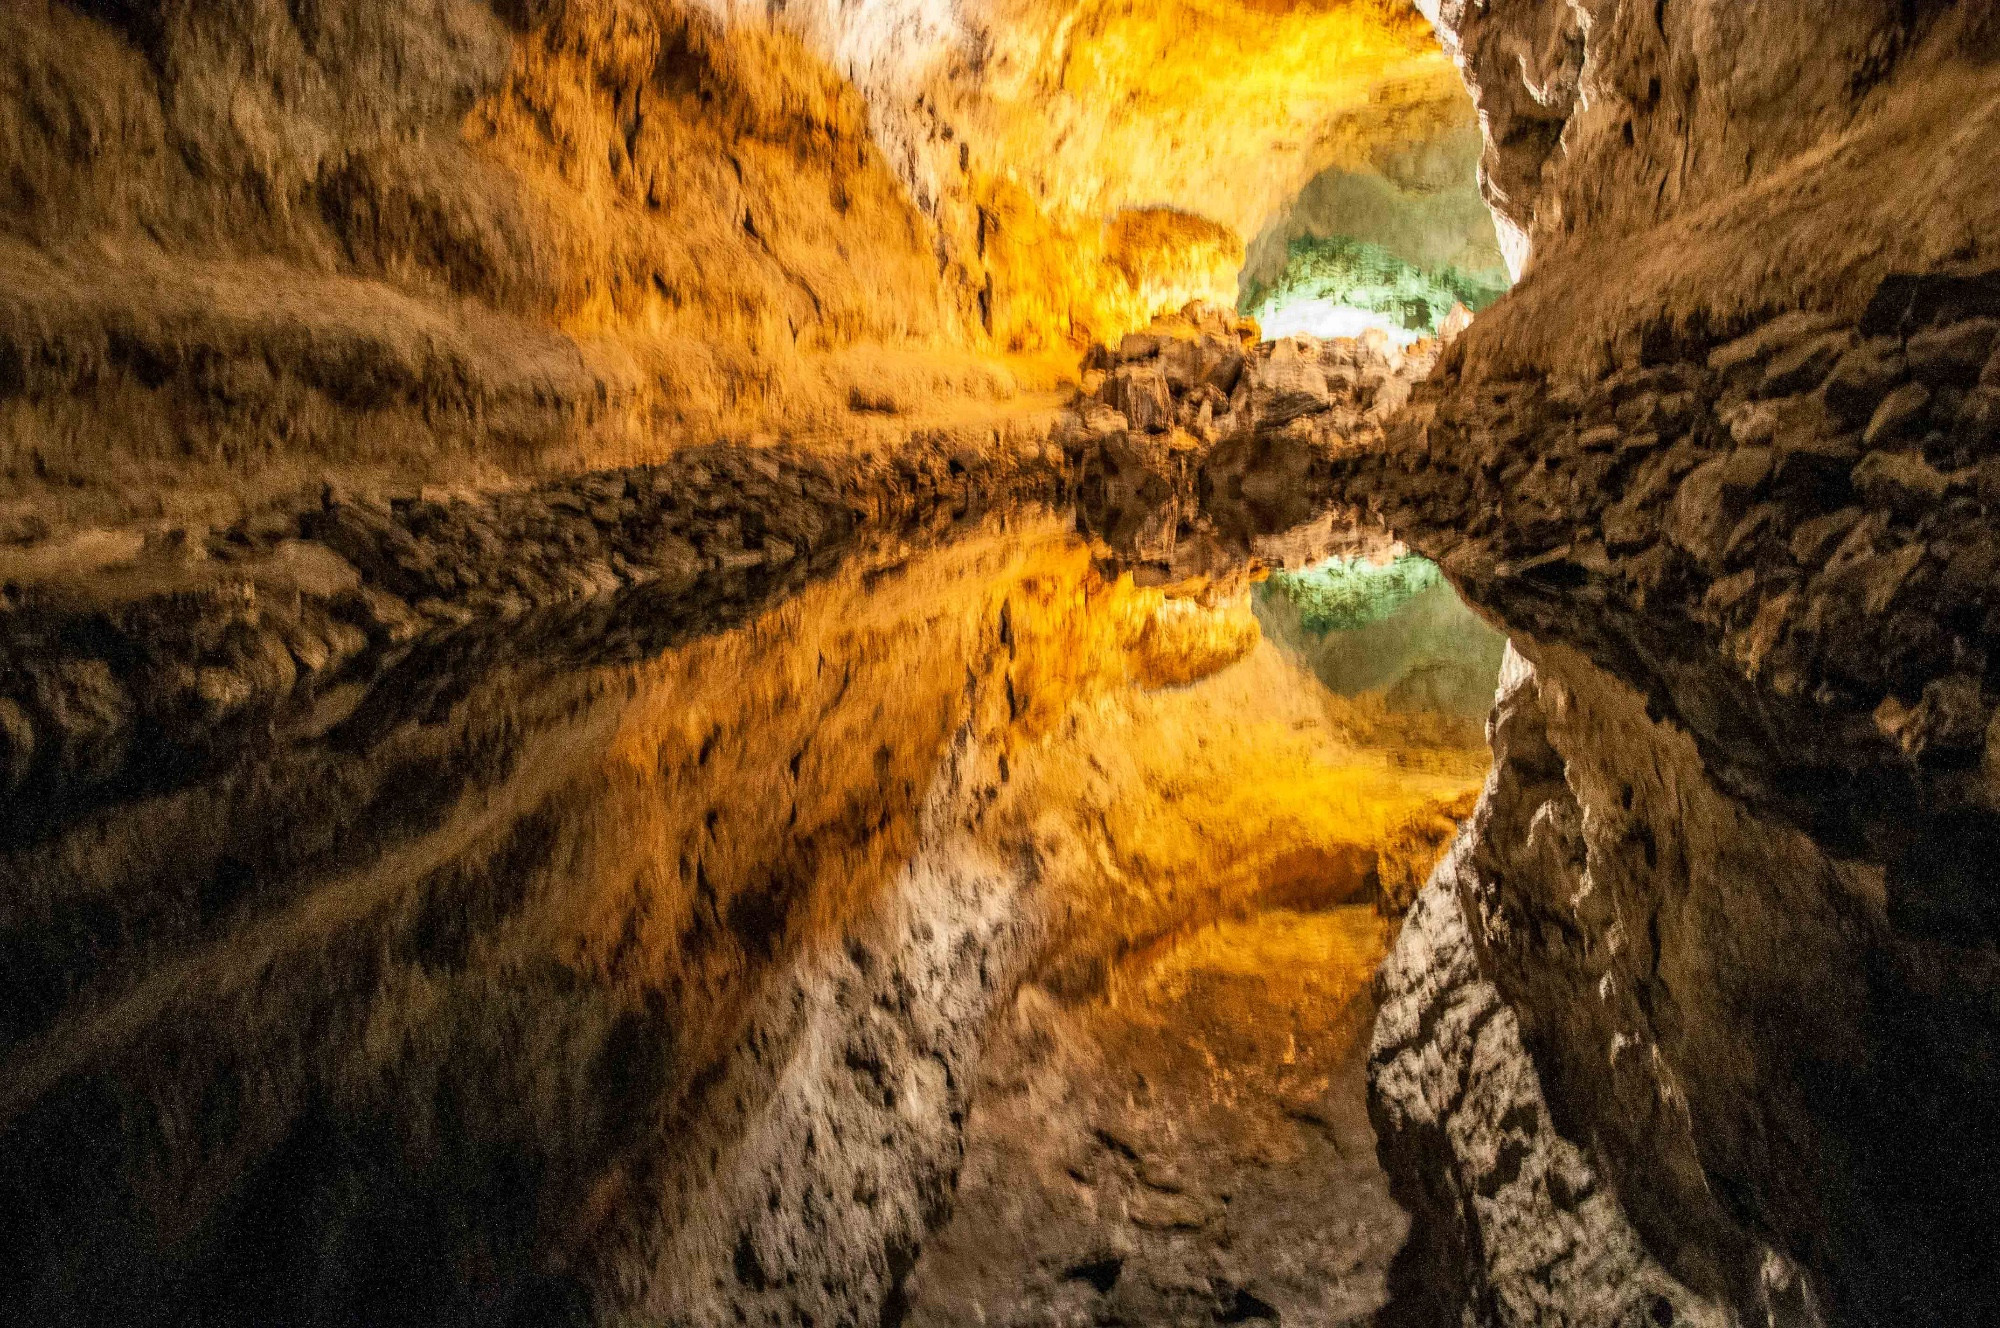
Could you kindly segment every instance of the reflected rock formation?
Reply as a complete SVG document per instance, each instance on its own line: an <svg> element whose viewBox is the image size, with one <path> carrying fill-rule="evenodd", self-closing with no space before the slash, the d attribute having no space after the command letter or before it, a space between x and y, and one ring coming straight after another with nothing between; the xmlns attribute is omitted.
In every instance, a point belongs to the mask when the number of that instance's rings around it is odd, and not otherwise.
<svg viewBox="0 0 2000 1328"><path fill-rule="evenodd" d="M374 648L299 722L177 770L111 781L64 817L16 832L6 851L9 1008L1 1175L19 1312L69 1322L484 1322L801 1320L892 1304L926 1234L946 1213L988 1024L1030 977L1082 1011L1105 999L1127 966L1206 921L1369 900L1396 831L1427 824L1433 846L1486 764L1477 742L1443 741L1419 775L1390 778L1400 747L1352 737L1335 699L1271 650L1241 602L1215 609L1101 576L1087 545L1033 513L937 537L872 536L830 562L758 563L681 588L658 583L511 622Z"/></svg>

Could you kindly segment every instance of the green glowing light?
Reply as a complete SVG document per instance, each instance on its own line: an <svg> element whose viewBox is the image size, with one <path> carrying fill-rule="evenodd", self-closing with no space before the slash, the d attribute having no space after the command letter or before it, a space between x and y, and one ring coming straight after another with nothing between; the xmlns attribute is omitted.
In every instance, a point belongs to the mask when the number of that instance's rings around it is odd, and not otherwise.
<svg viewBox="0 0 2000 1328"><path fill-rule="evenodd" d="M1434 563L1418 556L1403 556L1381 566L1364 559L1338 558L1302 572L1274 572L1259 590L1265 596L1280 595L1290 600L1298 610L1301 627L1316 634L1352 630L1391 616L1411 599L1442 582L1442 574Z"/></svg>
<svg viewBox="0 0 2000 1328"><path fill-rule="evenodd" d="M1454 266L1427 268L1404 260L1380 245L1346 236L1318 237L1298 236L1288 245L1286 266L1273 283L1252 282L1244 291L1239 308L1259 321L1268 337L1295 331L1315 331L1324 323L1334 335L1355 335L1346 327L1379 326L1405 340L1431 335L1456 302L1477 313L1507 289L1505 273L1466 271Z"/></svg>

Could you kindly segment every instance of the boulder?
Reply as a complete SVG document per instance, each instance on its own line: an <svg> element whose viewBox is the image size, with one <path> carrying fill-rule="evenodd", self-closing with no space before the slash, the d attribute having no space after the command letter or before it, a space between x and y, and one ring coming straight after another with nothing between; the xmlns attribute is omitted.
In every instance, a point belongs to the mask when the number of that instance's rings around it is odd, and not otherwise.
<svg viewBox="0 0 2000 1328"><path fill-rule="evenodd" d="M1918 515L1943 500L1949 488L1950 480L1915 453L1875 451L1866 455L1852 470L1852 482L1856 490L1873 506L1883 507L1905 517Z"/></svg>
<svg viewBox="0 0 2000 1328"><path fill-rule="evenodd" d="M1891 338L1877 337L1861 342L1844 354L1824 384L1824 398L1829 411L1844 425L1851 428L1865 424L1883 399L1908 377L1908 364L1899 342Z"/></svg>
<svg viewBox="0 0 2000 1328"><path fill-rule="evenodd" d="M1249 374L1250 407L1256 426L1261 429L1278 427L1297 419L1326 410L1329 406L1327 378L1318 366L1294 354L1288 356L1274 353L1270 358L1251 366Z"/></svg>
<svg viewBox="0 0 2000 1328"><path fill-rule="evenodd" d="M1773 355L1761 379L1760 390L1765 396L1782 397L1812 390L1821 384L1851 345L1853 335L1845 330L1810 337Z"/></svg>
<svg viewBox="0 0 2000 1328"><path fill-rule="evenodd" d="M1915 434L1921 430L1931 398L1930 390L1918 383L1906 383L1885 397L1871 416L1863 436L1864 442L1871 448Z"/></svg>
<svg viewBox="0 0 2000 1328"><path fill-rule="evenodd" d="M1171 425L1173 418L1173 397L1164 371L1157 363L1128 363L1121 366L1110 375L1106 387L1107 403L1125 416L1133 428L1150 431L1163 431Z"/></svg>
<svg viewBox="0 0 2000 1328"><path fill-rule="evenodd" d="M1910 371L1917 380L1933 387L1949 385L1970 385L1979 378L2000 337L2000 318L1974 318L1927 330L1910 337L1907 354Z"/></svg>
<svg viewBox="0 0 2000 1328"><path fill-rule="evenodd" d="M1747 378L1761 374L1762 368L1776 356L1835 327L1838 321L1828 315L1805 311L1795 311L1773 319L1747 334L1714 350L1708 357L1708 368L1732 378Z"/></svg>
<svg viewBox="0 0 2000 1328"><path fill-rule="evenodd" d="M1725 550L1728 537L1742 516L1750 498L1771 473L1774 455L1769 447L1742 448L1698 466L1682 482L1667 515L1666 531L1674 543L1705 562L1718 561Z"/></svg>

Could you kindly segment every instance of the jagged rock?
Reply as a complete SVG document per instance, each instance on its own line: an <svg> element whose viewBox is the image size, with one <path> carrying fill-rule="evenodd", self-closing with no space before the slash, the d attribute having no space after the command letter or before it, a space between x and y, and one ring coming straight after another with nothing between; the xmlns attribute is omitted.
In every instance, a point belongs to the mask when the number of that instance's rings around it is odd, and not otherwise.
<svg viewBox="0 0 2000 1328"><path fill-rule="evenodd" d="M1161 366L1171 397L1178 399L1186 396L1199 385L1203 354L1201 343L1181 338L1171 338L1163 344L1160 354Z"/></svg>
<svg viewBox="0 0 2000 1328"><path fill-rule="evenodd" d="M1329 409L1327 378L1318 365L1302 356L1292 341L1286 341L1269 357L1255 363L1249 368L1250 409L1259 429L1269 431L1299 418Z"/></svg>
<svg viewBox="0 0 2000 1328"><path fill-rule="evenodd" d="M1912 435L1921 429L1931 400L1930 390L1919 383L1906 383L1885 396L1873 411L1863 435L1864 444L1872 449Z"/></svg>
<svg viewBox="0 0 2000 1328"><path fill-rule="evenodd" d="M1845 354L1825 382L1824 389L1826 404L1836 419L1849 428L1864 426L1883 399L1907 377L1908 367L1900 342L1893 338L1875 337L1861 342Z"/></svg>
<svg viewBox="0 0 2000 1328"><path fill-rule="evenodd" d="M1583 1150L1557 1132L1512 1011L1480 972L1460 904L1473 865L1471 838L1462 834L1420 893L1377 980L1379 1009L1370 1056L1370 1112L1395 1195L1414 1215L1412 1235L1395 1268L1397 1323L1594 1328L1649 1328L1660 1323L1721 1324L1721 1315L1658 1268Z"/></svg>
<svg viewBox="0 0 2000 1328"><path fill-rule="evenodd" d="M1902 1306L1989 1307L1990 1287L1930 1253L1965 1229L1950 1215L2000 1183L1981 1162L1963 1176L1940 1171L1890 1123L1905 1110L1941 1114L1956 1137L1987 1137L1965 1104L1995 1087L1980 1058L1989 1042L1964 1004L1906 976L1993 927L1931 840L1980 856L1993 843L1992 704L1984 692L2000 546L1985 534L2000 503L2000 464L1967 375L1987 332L1932 337L1923 353L1958 366L1927 384L1897 365L1907 337L1946 331L1965 287L1937 284L1920 315L1907 293L1882 297L1905 312L1859 333L1816 389L1752 401L1779 356L1811 344L1849 344L1848 330L1816 313L1717 347L1673 346L1678 362L1629 364L1606 376L1454 380L1451 364L1417 390L1385 466L1334 458L1332 472L1526 644L1560 662L1551 740L1566 775L1476 829L1495 894L1471 916L1483 969L1521 1019L1559 1118L1590 1121L1593 1149L1650 1250L1688 1284L1754 1322L1898 1322ZM1815 1034L1813 1060L1864 1044L1879 1062L1922 1063L1914 1078L1860 1071L1854 1085L1871 1102L1864 1127L1785 1070L1732 1078L1714 1058L1749 1035L1789 1066L1798 1027L1760 1003L1776 973L1799 1008L1832 1009L1865 978L1894 988L1874 1006L1902 1030L1936 1018L1954 1033L1909 1044L1850 1007ZM1777 1161L1742 1141L1766 1130L1773 1110L1809 1156ZM1925 1247L1884 1259L1877 1235L1921 1214ZM1882 1186L1926 1195L1916 1207L1857 1199L1851 1185ZM1531 772L1551 757L1506 754L1504 725L1494 731L1501 764ZM1793 975L1782 953L1836 955L1826 967ZM1786 1251L1843 1249L1773 1262L1768 1232L1783 1229ZM1693 397L1685 417L1662 408L1669 390ZM1792 1199L1803 1182L1829 1207L1807 1210ZM1699 908L1702 922L1671 923L1672 909ZM1507 872L1527 894L1507 903Z"/></svg>
<svg viewBox="0 0 2000 1328"><path fill-rule="evenodd" d="M1849 507L1808 519L1794 529L1789 545L1794 560L1807 567L1815 567L1823 563L1863 516L1861 508Z"/></svg>
<svg viewBox="0 0 2000 1328"><path fill-rule="evenodd" d="M1761 376L1767 363L1780 353L1802 346L1817 346L1820 336L1836 326L1837 320L1825 313L1794 311L1768 321L1749 333L1710 352L1706 361L1709 369L1727 377Z"/></svg>
<svg viewBox="0 0 2000 1328"><path fill-rule="evenodd" d="M1521 283L1450 348L1385 466L1338 473L1535 658L1546 700L1541 740L1508 757L1506 723L1496 724L1496 782L1513 781L1474 831L1480 886L1465 911L1481 971L1517 1016L1556 1119L1575 1129L1660 1263L1746 1324L1890 1324L2000 1320L2000 1160L1992 966L1963 964L2000 941L1989 880L2000 833L1983 699L2000 629L1989 573L1993 439L1970 392L1994 367L1986 321L2000 316L2000 206L1991 190L1996 126L1937 113L1940 102L1993 104L1993 16L1981 7L1794 6L1799 22L1761 21L1720 0L1662 6L1422 0L1482 108L1486 197L1511 226ZM1617 422L1617 393L1664 365L1691 375L1694 419L1621 457L1559 511L1514 500L1523 475L1582 466L1573 437ZM1769 479L1744 507L1711 457L1724 440L1777 453ZM1615 526L1605 569L1593 572L1561 552ZM1817 405L1744 413L1767 381ZM1907 454L1933 474L1865 458L1855 435L1868 425L1868 451ZM1824 346L1854 337L1817 392Z"/></svg>
<svg viewBox="0 0 2000 1328"><path fill-rule="evenodd" d="M1996 338L2000 338L2000 318L1973 318L1932 328L1911 337L1907 349L1909 370L1917 380L1934 388L1948 385L1969 386L1977 380L1994 351Z"/></svg>
<svg viewBox="0 0 2000 1328"><path fill-rule="evenodd" d="M1958 676L1936 680L1927 686L1916 706L1905 705L1897 696L1886 697L1873 714L1875 725L1913 757L1928 755L1933 757L1961 755L1969 759L1983 750L1993 708L1984 701L1979 683L1970 677Z"/></svg>
<svg viewBox="0 0 2000 1328"><path fill-rule="evenodd" d="M1854 467L1851 482L1865 500L1906 516L1916 516L1942 500L1951 486L1948 478L1933 468L1919 454L1875 451L1868 454Z"/></svg>
<svg viewBox="0 0 2000 1328"><path fill-rule="evenodd" d="M1759 389L1766 397L1785 397L1813 390L1821 385L1852 344L1852 335L1844 330L1812 337L1772 356L1763 374Z"/></svg>
<svg viewBox="0 0 2000 1328"><path fill-rule="evenodd" d="M1106 403L1124 415L1135 429L1151 432L1161 432L1171 425L1173 418L1173 399L1168 380L1163 370L1155 363L1128 363L1113 371L1106 386Z"/></svg>
<svg viewBox="0 0 2000 1328"><path fill-rule="evenodd" d="M1226 398L1235 390L1246 358L1237 343L1204 336L1201 342L1200 370L1201 382Z"/></svg>
<svg viewBox="0 0 2000 1328"><path fill-rule="evenodd" d="M1967 441L1977 446L1990 446L2000 439L2000 387L1980 386L1967 393L1957 413L1956 425Z"/></svg>
<svg viewBox="0 0 2000 1328"><path fill-rule="evenodd" d="M1667 532L1676 543L1703 561L1716 561L1722 556L1728 537L1743 514L1749 498L1764 483L1771 470L1773 454L1770 448L1748 447L1697 466L1680 484L1666 524Z"/></svg>
<svg viewBox="0 0 2000 1328"><path fill-rule="evenodd" d="M1324 463L1337 452L1366 452L1381 446L1383 425L1407 403L1411 385L1434 364L1434 347L1419 347L1407 356L1380 337L1328 342L1301 337L1244 347L1240 323L1226 312L1195 305L1158 321L1142 340L1124 344L1145 357L1119 366L1057 426L1056 437L1083 468L1082 513L1088 525L1119 554L1170 578L1212 573L1231 560L1241 569L1288 545L1286 533L1315 523L1322 513L1314 495ZM1095 358L1124 360L1103 350Z"/></svg>

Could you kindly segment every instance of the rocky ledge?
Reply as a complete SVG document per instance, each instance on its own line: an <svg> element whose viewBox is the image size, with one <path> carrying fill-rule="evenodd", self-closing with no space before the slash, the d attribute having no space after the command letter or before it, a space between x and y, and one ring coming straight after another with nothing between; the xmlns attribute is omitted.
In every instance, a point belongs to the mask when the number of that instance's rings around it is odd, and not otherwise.
<svg viewBox="0 0 2000 1328"><path fill-rule="evenodd" d="M2000 689L1989 672L1987 642L2000 633L2000 551L1989 532L2000 498L2000 273L1888 279L1857 325L1812 312L1790 312L1729 338L1659 329L1638 355L1587 385L1540 377L1462 383L1451 355L1402 420L1394 447L1339 459L1340 481L1397 530L1410 532L1460 580L1531 631L1580 600L1605 609L1589 651L1640 677L1701 741L1704 755L1735 787L1783 803L1792 817L1827 829L1858 823L1869 842L1893 842L1913 805L2000 806L2000 747L1988 754Z"/></svg>
<svg viewBox="0 0 2000 1328"><path fill-rule="evenodd" d="M1145 574L1163 582L1226 574L1256 562L1286 566L1345 552L1355 539L1372 548L1388 541L1327 518L1323 499L1332 458L1381 448L1385 426L1436 361L1436 343L1421 342L1405 351L1377 331L1361 339L1322 340L1302 335L1259 343L1255 324L1209 305L1194 304L1111 347L1095 347L1086 361L1082 388L1052 435L1079 474L1078 501L1093 531Z"/></svg>
<svg viewBox="0 0 2000 1328"><path fill-rule="evenodd" d="M270 508L206 537L176 531L152 538L112 568L8 583L0 600L0 790L11 794L6 827L51 826L59 808L76 809L133 770L189 768L290 716L308 724L318 703L341 684L385 667L416 639L640 587L679 595L704 578L825 563L864 529L948 518L983 504L1060 496L1067 488L1060 455L1033 440L976 446L940 436L884 454L835 457L788 448L697 447L657 465L571 477L516 491L386 497L347 494L334 486L291 505Z"/></svg>
<svg viewBox="0 0 2000 1328"><path fill-rule="evenodd" d="M1496 765L1456 889L1479 974L1515 1014L1554 1123L1617 1194L1645 1248L1683 1286L1750 1323L1986 1322L2000 1312L1992 1276L2000 1218L2000 1017L2000 919L1990 881L2000 845L1994 640L2000 636L2000 279L1981 271L1886 279L1858 318L1795 310L1746 326L1661 325L1632 340L1630 356L1589 377L1478 377L1455 346L1415 397L1386 451L1333 457L1332 482L1441 564L1471 602L1503 623L1528 664L1496 716ZM1458 1203L1475 1261L1489 1270L1523 1247L1494 1209ZM1415 1119L1421 1104L1383 1078L1379 1111Z"/></svg>

